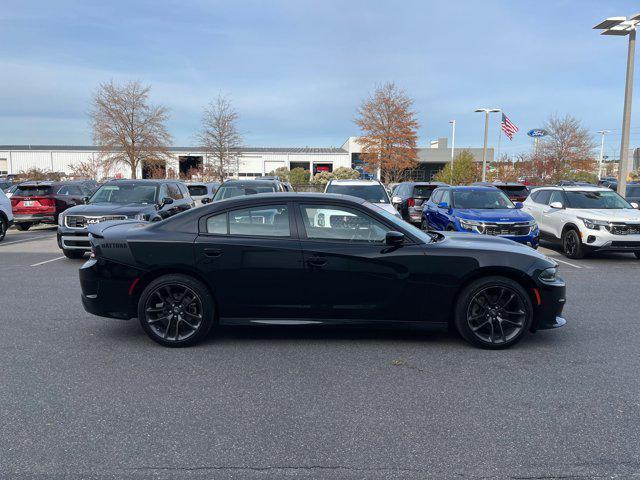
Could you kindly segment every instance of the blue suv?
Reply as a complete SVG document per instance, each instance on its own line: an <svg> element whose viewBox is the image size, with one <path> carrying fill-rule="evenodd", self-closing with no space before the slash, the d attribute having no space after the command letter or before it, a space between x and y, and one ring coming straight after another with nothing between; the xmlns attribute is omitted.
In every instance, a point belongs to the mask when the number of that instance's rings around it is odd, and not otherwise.
<svg viewBox="0 0 640 480"><path fill-rule="evenodd" d="M468 186L438 187L432 194L423 211L422 229L454 231L499 236L537 248L539 240L539 231L538 226L531 215L522 211L522 206L520 202L512 203L506 194L494 187Z"/></svg>

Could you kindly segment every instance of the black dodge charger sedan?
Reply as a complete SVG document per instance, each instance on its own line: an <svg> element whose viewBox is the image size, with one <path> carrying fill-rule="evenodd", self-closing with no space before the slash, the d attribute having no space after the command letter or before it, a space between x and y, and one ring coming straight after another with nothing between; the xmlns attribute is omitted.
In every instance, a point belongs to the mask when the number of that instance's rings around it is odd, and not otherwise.
<svg viewBox="0 0 640 480"><path fill-rule="evenodd" d="M565 302L565 282L556 275L557 264L530 248L499 237L421 231L375 205L354 197L327 194L265 193L219 201L152 224L132 220L89 225L93 257L79 269L83 304L88 313L127 320L136 316L147 335L164 346L188 346L202 340L214 325L265 324L305 325L310 324L341 324L418 323L455 328L469 343L486 348L503 348L517 343L527 332L562 326L566 321L560 316Z"/></svg>

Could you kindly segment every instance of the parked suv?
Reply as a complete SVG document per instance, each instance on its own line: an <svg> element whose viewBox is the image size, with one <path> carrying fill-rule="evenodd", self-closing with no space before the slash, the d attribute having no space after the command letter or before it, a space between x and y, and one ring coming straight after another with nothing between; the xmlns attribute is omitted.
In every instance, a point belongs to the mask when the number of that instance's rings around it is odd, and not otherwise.
<svg viewBox="0 0 640 480"><path fill-rule="evenodd" d="M190 182L186 184L186 185L190 195L194 202L196 206L201 206L212 201L214 195L221 184L220 182Z"/></svg>
<svg viewBox="0 0 640 480"><path fill-rule="evenodd" d="M4 239L7 229L12 225L14 220L13 217L11 203L2 190L0 190L0 242Z"/></svg>
<svg viewBox="0 0 640 480"><path fill-rule="evenodd" d="M67 258L80 258L90 250L87 226L91 224L99 223L103 221L133 219L145 221L159 221L194 207L194 203L185 185L180 182L169 180L116 180L104 183L84 204L76 206L67 210L59 217L57 238L59 246Z"/></svg>
<svg viewBox="0 0 640 480"><path fill-rule="evenodd" d="M540 227L542 238L561 244L564 254L570 258L582 258L590 251L627 251L635 253L636 257L640 258L640 212L637 204L631 204L614 191L604 187L542 187L534 190L531 195L524 203L524 209L534 217Z"/></svg>
<svg viewBox="0 0 640 480"><path fill-rule="evenodd" d="M429 229L454 231L499 236L537 248L539 239L539 230L533 217L527 213L523 212L521 203L512 203L505 193L494 187L472 186L458 186L454 187L439 187L432 194L424 209L422 227L425 230Z"/></svg>
<svg viewBox="0 0 640 480"><path fill-rule="evenodd" d="M411 223L420 224L422 220L422 215L424 204L428 200L435 189L440 186L446 186L446 184L441 182L403 182L396 185L392 191L392 203L398 211L403 219Z"/></svg>
<svg viewBox="0 0 640 480"><path fill-rule="evenodd" d="M382 183L377 180L330 180L325 187L325 193L343 194L360 198L378 206L388 212L400 217L400 214L391 203L388 192Z"/></svg>
<svg viewBox="0 0 640 480"><path fill-rule="evenodd" d="M265 180L258 179L254 180L227 180L219 187L213 199L215 201L236 197L261 193L278 192L285 192L287 191L283 183L275 179L267 179Z"/></svg>
<svg viewBox="0 0 640 480"><path fill-rule="evenodd" d="M36 224L42 223L55 225L58 221L59 215L68 208L84 203L84 199L89 192L78 182L53 182L45 181L39 182L29 181L18 184L11 197L11 201L16 229L24 231Z"/></svg>

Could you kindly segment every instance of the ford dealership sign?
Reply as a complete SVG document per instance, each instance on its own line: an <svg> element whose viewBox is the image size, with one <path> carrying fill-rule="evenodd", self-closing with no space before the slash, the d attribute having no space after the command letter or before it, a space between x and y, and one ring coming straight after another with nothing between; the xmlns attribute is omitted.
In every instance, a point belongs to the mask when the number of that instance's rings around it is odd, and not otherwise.
<svg viewBox="0 0 640 480"><path fill-rule="evenodd" d="M539 137L543 137L547 135L547 131L543 129L532 129L527 132L528 137L529 136L535 138Z"/></svg>

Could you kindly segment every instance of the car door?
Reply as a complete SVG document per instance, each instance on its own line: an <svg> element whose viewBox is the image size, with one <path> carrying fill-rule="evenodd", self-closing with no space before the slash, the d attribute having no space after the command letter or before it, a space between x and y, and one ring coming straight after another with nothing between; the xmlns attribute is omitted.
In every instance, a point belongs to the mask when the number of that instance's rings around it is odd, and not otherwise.
<svg viewBox="0 0 640 480"><path fill-rule="evenodd" d="M285 202L247 206L209 215L200 220L199 234L195 243L195 263L199 271L212 287L217 303L221 320L225 322L241 321L241 319L299 319L308 313L302 306L301 294L303 287L302 252L291 210L291 205Z"/></svg>
<svg viewBox="0 0 640 480"><path fill-rule="evenodd" d="M427 218L430 228L434 229L438 229L437 224L437 219L436 215L437 211L437 205L442 195L443 190L436 189L432 194L426 205L425 210L423 210L423 216Z"/></svg>
<svg viewBox="0 0 640 480"><path fill-rule="evenodd" d="M297 210L298 225L304 260L303 299L309 317L328 321L403 320L422 320L421 309L407 308L408 304L413 306L420 291L420 283L414 281L411 273L416 264L414 255L424 255L422 248L407 237L404 246L390 248L385 242L386 232L394 229L383 220L364 210L328 202L311 202L300 204Z"/></svg>
<svg viewBox="0 0 640 480"><path fill-rule="evenodd" d="M548 204L543 207L541 215L541 220L545 227L545 232L552 235L558 240L561 236L565 221L565 209L552 208L550 205L555 202L559 202L566 208L567 203L562 190L552 190L548 200Z"/></svg>
<svg viewBox="0 0 640 480"><path fill-rule="evenodd" d="M451 194L450 190L444 190L440 198L439 203L443 203L447 206L445 207L436 206L436 211L438 230L446 230L450 222L449 213L449 209L451 205Z"/></svg>

